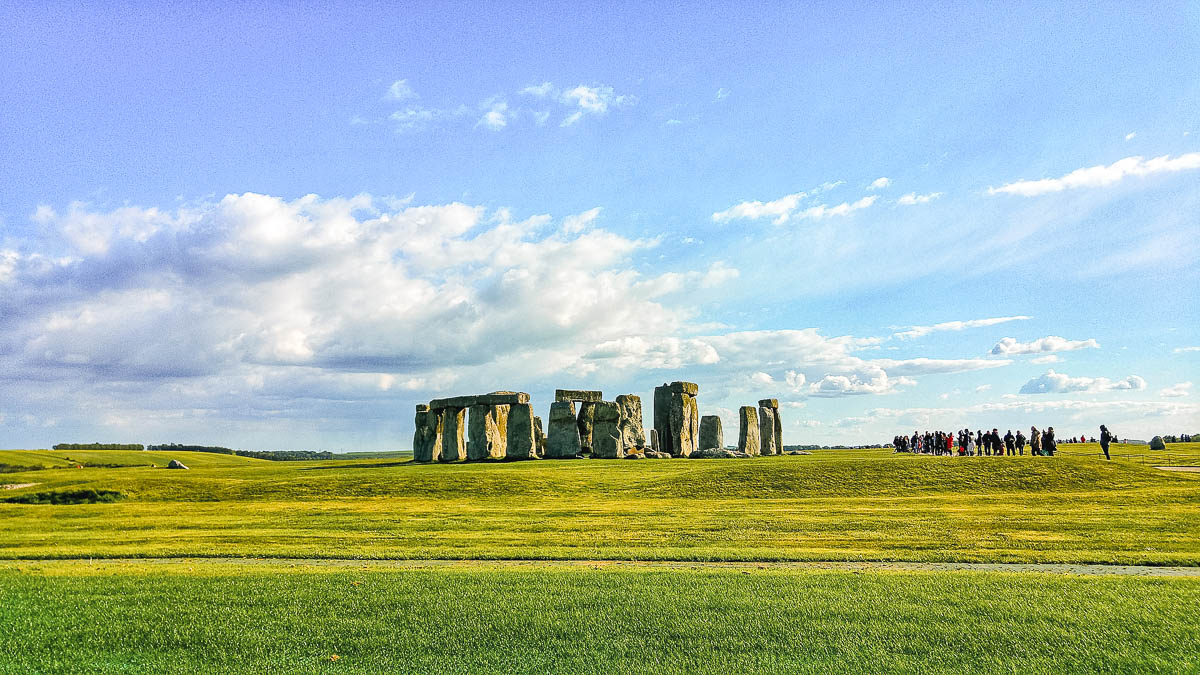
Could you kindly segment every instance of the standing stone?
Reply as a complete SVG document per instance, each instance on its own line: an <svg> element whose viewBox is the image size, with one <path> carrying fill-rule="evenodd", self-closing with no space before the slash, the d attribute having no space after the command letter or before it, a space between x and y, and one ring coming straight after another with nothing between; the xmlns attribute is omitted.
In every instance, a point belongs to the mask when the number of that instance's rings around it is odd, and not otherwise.
<svg viewBox="0 0 1200 675"><path fill-rule="evenodd" d="M621 437L626 453L635 449L642 450L646 445L645 432L643 424L641 401L639 396L626 394L617 396L615 401L620 413Z"/></svg>
<svg viewBox="0 0 1200 675"><path fill-rule="evenodd" d="M430 411L428 405L418 404L416 408L415 425L413 449L414 455L414 461L425 463L435 461L440 454L442 442L441 416L436 412Z"/></svg>
<svg viewBox="0 0 1200 675"><path fill-rule="evenodd" d="M591 452L593 443L592 443L595 409L598 404L592 401L584 401L580 405L577 421L579 431L581 447L581 451L586 454Z"/></svg>
<svg viewBox="0 0 1200 675"><path fill-rule="evenodd" d="M782 425L779 408L773 409L774 417L774 434L776 446L776 453L780 455L784 454L784 443L782 433Z"/></svg>
<svg viewBox="0 0 1200 675"><path fill-rule="evenodd" d="M464 436L465 408L444 407L440 409L441 426L443 430L441 455L438 461L445 462L453 462L460 461L466 458L466 445Z"/></svg>
<svg viewBox="0 0 1200 675"><path fill-rule="evenodd" d="M701 418L699 430L699 450L715 449L724 449L722 422L719 416L712 415L708 415Z"/></svg>
<svg viewBox="0 0 1200 675"><path fill-rule="evenodd" d="M546 437L541 417L535 415L533 418L536 443L535 449L538 457L544 457L546 449Z"/></svg>
<svg viewBox="0 0 1200 675"><path fill-rule="evenodd" d="M655 388L654 426L658 434L661 450L674 456L688 456L695 447L698 436L699 423L698 406L695 397L698 392L698 384L678 381Z"/></svg>
<svg viewBox="0 0 1200 675"><path fill-rule="evenodd" d="M506 431L508 406L488 405L475 405L470 408L468 424L467 457L468 461L478 461L490 459L504 459L506 451Z"/></svg>
<svg viewBox="0 0 1200 675"><path fill-rule="evenodd" d="M537 429L535 425L532 404L514 404L509 407L507 419L506 448L506 457L510 459L537 459Z"/></svg>
<svg viewBox="0 0 1200 675"><path fill-rule="evenodd" d="M595 404L594 416L592 457L599 459L623 459L626 453L620 426L621 418L620 408L616 402L603 401Z"/></svg>
<svg viewBox="0 0 1200 675"><path fill-rule="evenodd" d="M756 408L752 406L741 406L740 411L739 440L738 451L751 456L756 456L760 454L760 428Z"/></svg>
<svg viewBox="0 0 1200 675"><path fill-rule="evenodd" d="M775 409L768 407L760 406L759 410L760 448L761 454L765 456L778 454L777 444L775 438Z"/></svg>
<svg viewBox="0 0 1200 675"><path fill-rule="evenodd" d="M551 404L549 416L546 455L547 459L558 459L575 458L580 454L581 450L578 422L573 401L556 401Z"/></svg>
<svg viewBox="0 0 1200 675"><path fill-rule="evenodd" d="M655 452L659 452L660 448L657 429L652 428L649 430L651 445L651 450Z"/></svg>

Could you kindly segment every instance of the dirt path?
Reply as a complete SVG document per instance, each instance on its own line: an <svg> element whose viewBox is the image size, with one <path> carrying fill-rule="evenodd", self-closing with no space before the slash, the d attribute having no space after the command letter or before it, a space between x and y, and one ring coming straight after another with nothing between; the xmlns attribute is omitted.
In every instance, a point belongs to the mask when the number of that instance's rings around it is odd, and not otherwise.
<svg viewBox="0 0 1200 675"><path fill-rule="evenodd" d="M0 560L0 568L79 565L99 570L133 566L164 571L202 567L207 571L220 573L221 569L274 568L289 571L348 569L372 570L405 569L497 568L504 569L674 570L787 571L895 572L962 571L1083 575L1105 575L1200 578L1200 567L1033 563L904 562L732 562L529 560L378 560L255 558L160 558L142 559L45 560L41 559Z"/></svg>
<svg viewBox="0 0 1200 675"><path fill-rule="evenodd" d="M1162 470L1171 471L1195 473L1200 473L1200 466L1155 466L1154 468Z"/></svg>
<svg viewBox="0 0 1200 675"><path fill-rule="evenodd" d="M0 489L5 490L15 490L38 485L38 483L23 483L19 484L6 484L0 485Z"/></svg>

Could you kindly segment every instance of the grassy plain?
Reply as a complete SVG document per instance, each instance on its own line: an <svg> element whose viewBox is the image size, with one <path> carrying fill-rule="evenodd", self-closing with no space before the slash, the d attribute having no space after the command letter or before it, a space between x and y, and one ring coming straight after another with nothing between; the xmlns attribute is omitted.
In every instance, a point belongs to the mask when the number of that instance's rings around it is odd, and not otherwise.
<svg viewBox="0 0 1200 675"><path fill-rule="evenodd" d="M239 557L698 560L878 560L1099 563L1200 565L1200 475L1159 471L1137 457L1107 461L1089 456L990 458L949 458L894 455L886 451L825 451L810 455L737 460L550 461L463 465L419 465L391 460L280 462L198 453L75 451L56 453L0 451L0 463L78 467L0 474L2 483L38 485L0 493L0 499L25 493L89 488L118 491L127 497L118 503L45 506L0 503L0 558ZM172 457L191 466L189 472L162 469ZM89 464L128 464L126 468L87 468ZM1117 448L1118 454L1139 455L1137 448ZM1200 451L1196 447L1171 446L1177 452Z"/></svg>
<svg viewBox="0 0 1200 675"><path fill-rule="evenodd" d="M0 491L0 499L42 492L118 490L125 498L115 503L48 505L0 503L0 672L633 672L664 673L803 672L1197 672L1200 577L1179 578L964 571L856 571L772 566L759 561L856 560L1100 563L1200 566L1200 475L1155 470L1163 455L1123 446L1112 463L1085 454L1043 458L935 458L870 451L835 451L748 460L580 461L418 466L390 456L319 462L281 462L187 452L0 451L0 484L28 486ZM646 561L748 561L729 566L649 565ZM344 559L458 560L452 563L358 563ZM1176 456L1200 456L1196 446L1171 446ZM187 472L162 469L173 457L192 467ZM1070 453L1096 453L1096 447L1072 446ZM568 560L622 561L581 565Z"/></svg>

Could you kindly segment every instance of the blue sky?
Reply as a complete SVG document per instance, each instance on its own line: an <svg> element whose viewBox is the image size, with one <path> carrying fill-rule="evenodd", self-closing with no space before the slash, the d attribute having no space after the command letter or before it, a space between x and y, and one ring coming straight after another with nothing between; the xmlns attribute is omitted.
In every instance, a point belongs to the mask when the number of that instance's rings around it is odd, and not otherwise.
<svg viewBox="0 0 1200 675"><path fill-rule="evenodd" d="M1126 437L1200 431L1200 302L1200 7L1196 3L933 5L619 3L602 6L496 3L449 9L440 3L333 8L242 3L197 9L147 4L111 7L17 2L0 7L0 447L38 447L65 441L196 442L251 448L386 449L410 445L413 404L437 396L505 389L528 390L543 414L556 386L648 395L661 381L698 381L701 407L735 429L737 407L768 396L782 399L787 443L877 442L916 428L1054 426L1063 434L1093 433L1104 422Z"/></svg>

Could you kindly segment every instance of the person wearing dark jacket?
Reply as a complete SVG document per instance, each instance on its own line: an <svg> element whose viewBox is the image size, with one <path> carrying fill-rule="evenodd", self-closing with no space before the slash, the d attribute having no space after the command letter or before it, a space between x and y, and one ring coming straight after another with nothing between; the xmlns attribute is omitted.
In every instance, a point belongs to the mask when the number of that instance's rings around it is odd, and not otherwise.
<svg viewBox="0 0 1200 675"><path fill-rule="evenodd" d="M1019 455L1023 455L1023 451L1026 443L1026 439L1023 434L1021 430L1018 431L1015 438L1015 444Z"/></svg>
<svg viewBox="0 0 1200 675"><path fill-rule="evenodd" d="M1100 437L1100 446L1104 453L1106 460L1111 460L1109 449L1113 437L1105 425L1101 425L1100 428L1101 432Z"/></svg>
<svg viewBox="0 0 1200 675"><path fill-rule="evenodd" d="M1010 428L1004 437L1004 442L1006 450L1006 455L1011 456L1015 456L1015 438Z"/></svg>
<svg viewBox="0 0 1200 675"><path fill-rule="evenodd" d="M1033 456L1041 456L1041 436L1039 432L1036 428L1031 426L1030 444L1031 454Z"/></svg>
<svg viewBox="0 0 1200 675"><path fill-rule="evenodd" d="M1054 436L1054 431L1053 427L1048 427L1042 435L1043 454L1047 456L1054 456L1056 449L1056 442Z"/></svg>

